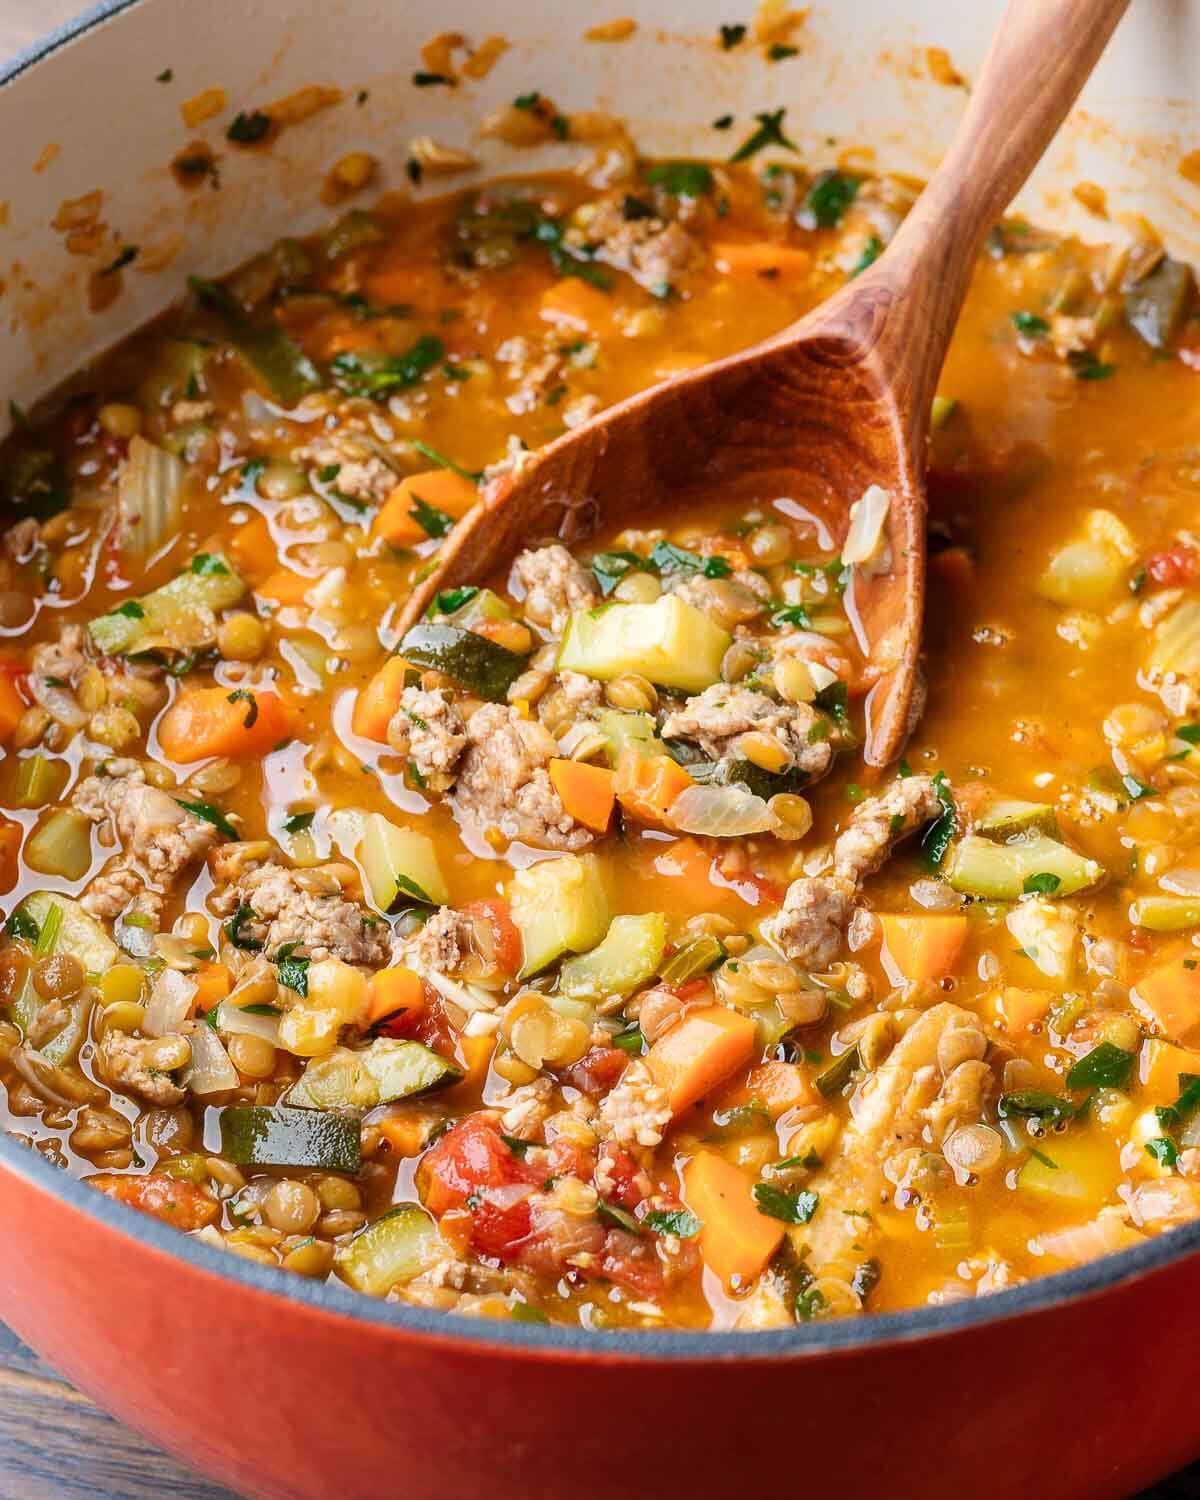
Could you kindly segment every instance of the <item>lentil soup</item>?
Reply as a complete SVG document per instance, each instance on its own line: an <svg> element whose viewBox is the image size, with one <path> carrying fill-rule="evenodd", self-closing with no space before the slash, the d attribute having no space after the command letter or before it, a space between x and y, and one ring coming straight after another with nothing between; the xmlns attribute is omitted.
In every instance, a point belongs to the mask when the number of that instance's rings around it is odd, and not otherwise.
<svg viewBox="0 0 1200 1500"><path fill-rule="evenodd" d="M426 620L400 637L399 608L479 489L613 400L777 331L879 255L915 194L908 182L760 165L753 138L741 164L640 163L616 192L565 174L348 212L313 241L284 241L223 282L193 281L187 300L19 421L2 457L11 524L0 563L0 883L7 922L0 957L0 1062L9 1130L101 1191L239 1255L379 1296L478 1315L612 1327L756 1327L973 1297L1134 1244L1200 1211L1200 790L1200 636L1196 316L1192 273L1152 242L1096 250L1011 220L996 227L978 269L933 411L926 709L898 766L874 772L857 755L869 678L842 595L853 570L886 570L886 492L861 495L840 548L804 495L721 496L575 538L533 538L506 574L438 594Z"/></svg>

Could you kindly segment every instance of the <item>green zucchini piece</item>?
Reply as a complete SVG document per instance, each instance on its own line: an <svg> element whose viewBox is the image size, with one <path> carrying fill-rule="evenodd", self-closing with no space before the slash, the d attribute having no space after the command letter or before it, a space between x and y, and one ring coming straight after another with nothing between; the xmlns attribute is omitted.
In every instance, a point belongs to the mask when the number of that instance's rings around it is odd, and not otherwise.
<svg viewBox="0 0 1200 1500"><path fill-rule="evenodd" d="M1195 283L1191 265L1165 257L1151 274L1142 279L1124 297L1124 312L1127 323L1147 344L1156 349L1165 349L1178 332L1189 305Z"/></svg>
<svg viewBox="0 0 1200 1500"><path fill-rule="evenodd" d="M983 815L974 825L972 832L1002 844L1015 836L1035 832L1058 840L1059 832L1056 812L1052 805L1005 798L991 803Z"/></svg>
<svg viewBox="0 0 1200 1500"><path fill-rule="evenodd" d="M1156 932L1172 932L1188 930L1200 926L1200 898L1176 895L1153 894L1136 899L1129 908L1129 920L1133 925Z"/></svg>
<svg viewBox="0 0 1200 1500"><path fill-rule="evenodd" d="M615 767L623 751L633 749L644 755L663 755L668 753L664 743L657 736L653 718L647 713L602 709L595 719L596 728L608 741L606 754L610 764Z"/></svg>
<svg viewBox="0 0 1200 1500"><path fill-rule="evenodd" d="M466 629L480 622L491 621L508 621L514 618L512 611L503 599L490 589L467 588L446 590L438 593L426 613L426 619L432 622L450 624ZM461 596L463 602L455 603Z"/></svg>
<svg viewBox="0 0 1200 1500"><path fill-rule="evenodd" d="M662 980L669 986L680 985L716 967L727 956L725 946L716 938L710 935L697 938L676 952L659 970Z"/></svg>
<svg viewBox="0 0 1200 1500"><path fill-rule="evenodd" d="M250 319L235 296L222 284L190 276L189 285L202 303L216 313L225 324L232 346L247 366L264 381L272 394L285 406L294 406L306 395L321 388L321 376L316 367L299 346L275 323L256 324Z"/></svg>
<svg viewBox="0 0 1200 1500"><path fill-rule="evenodd" d="M395 1284L411 1280L450 1253L433 1218L425 1209L414 1204L402 1204L364 1227L347 1244L339 1246L335 1254L334 1268L337 1275L355 1290L382 1298Z"/></svg>
<svg viewBox="0 0 1200 1500"><path fill-rule="evenodd" d="M120 959L120 953L103 928L79 903L57 892L35 891L26 896L17 909L35 922L40 933L47 930L51 908L58 907L58 935L48 952L69 953L79 961L87 973L99 975L105 972Z"/></svg>
<svg viewBox="0 0 1200 1500"><path fill-rule="evenodd" d="M340 1114L281 1106L229 1106L220 1111L221 1152L237 1165L305 1167L329 1171L356 1172L361 1164L361 1133L359 1121Z"/></svg>
<svg viewBox="0 0 1200 1500"><path fill-rule="evenodd" d="M557 661L560 670L574 670L603 681L628 673L638 673L657 685L696 694L720 679L721 662L733 638L703 613L673 594L664 594L650 605L611 603L571 614Z"/></svg>
<svg viewBox="0 0 1200 1500"><path fill-rule="evenodd" d="M202 611L216 612L238 603L246 591L246 585L228 560L223 555L201 553L194 557L189 567L167 583L138 599L127 600L115 610L90 622L88 627L96 647L106 655L129 654L154 643L156 638L185 627Z"/></svg>
<svg viewBox="0 0 1200 1500"><path fill-rule="evenodd" d="M449 892L440 868L434 844L428 836L411 830L400 829L378 813L367 814L357 856L367 878L373 902L380 911L389 913L416 902L431 905L445 905L449 900Z"/></svg>
<svg viewBox="0 0 1200 1500"><path fill-rule="evenodd" d="M542 970L565 952L584 952L594 947L605 937L610 921L610 904L601 864L595 855L570 855L537 863L515 873L510 890L511 918L522 935L524 954L521 979Z"/></svg>
<svg viewBox="0 0 1200 1500"><path fill-rule="evenodd" d="M423 623L410 628L397 647L398 654L413 665L442 672L472 692L490 701L503 702L513 681L526 670L527 658L506 649L483 636L455 625Z"/></svg>
<svg viewBox="0 0 1200 1500"><path fill-rule="evenodd" d="M560 973L560 990L569 996L597 1000L612 995L628 995L655 976L661 962L666 940L666 919L662 913L646 913L639 915L620 915L614 918L604 939L591 951L564 961Z"/></svg>
<svg viewBox="0 0 1200 1500"><path fill-rule="evenodd" d="M1053 892L1055 896L1064 897L1094 885L1102 879L1105 873L1102 866L1056 840L1037 834L1004 844L973 834L962 839L953 850L945 871L949 884L961 893L992 900L1016 900L1024 893L1026 880L1038 875L1054 875L1059 881Z"/></svg>
<svg viewBox="0 0 1200 1500"><path fill-rule="evenodd" d="M753 794L767 800L780 793L793 793L803 789L810 779L807 774L797 769L780 774L769 772L747 760L727 757L715 762L689 763L687 768L693 779L704 784L731 785L743 785Z"/></svg>
<svg viewBox="0 0 1200 1500"><path fill-rule="evenodd" d="M828 1098L841 1093L861 1065L861 1061L858 1047L854 1046L840 1055L814 1079L815 1086L822 1095Z"/></svg>
<svg viewBox="0 0 1200 1500"><path fill-rule="evenodd" d="M438 1053L416 1041L378 1038L359 1052L341 1047L327 1057L312 1060L302 1076L288 1092L285 1103L290 1107L313 1109L370 1109L459 1081L462 1071Z"/></svg>

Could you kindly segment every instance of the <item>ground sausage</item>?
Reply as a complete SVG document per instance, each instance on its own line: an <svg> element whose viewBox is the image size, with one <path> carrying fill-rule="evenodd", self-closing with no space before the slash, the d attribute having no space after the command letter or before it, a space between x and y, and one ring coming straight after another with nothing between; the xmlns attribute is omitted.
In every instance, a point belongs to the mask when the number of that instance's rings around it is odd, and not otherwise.
<svg viewBox="0 0 1200 1500"><path fill-rule="evenodd" d="M662 726L662 737L693 740L712 759L738 754L741 735L750 732L770 737L788 758L787 769L798 769L813 777L822 775L831 763L833 751L828 738L810 739L810 733L821 718L809 705L780 703L766 695L743 687L717 683L687 701L683 708L667 716Z"/></svg>
<svg viewBox="0 0 1200 1500"><path fill-rule="evenodd" d="M660 289L668 286L699 259L697 242L679 224L666 222L655 214L626 218L622 198L599 202L581 230L573 235L589 246L607 263L630 274L647 289Z"/></svg>
<svg viewBox="0 0 1200 1500"><path fill-rule="evenodd" d="M523 609L526 619L560 635L571 612L592 607L597 601L597 592L591 574L562 546L556 543L522 552L514 562L514 580L525 595Z"/></svg>
<svg viewBox="0 0 1200 1500"><path fill-rule="evenodd" d="M155 1044L153 1039L136 1038L123 1031L112 1029L105 1031L97 1044L96 1061L103 1078L115 1089L131 1090L155 1105L167 1107L180 1103L185 1098L185 1090L177 1085L167 1073L151 1069L146 1063L146 1052Z"/></svg>
<svg viewBox="0 0 1200 1500"><path fill-rule="evenodd" d="M388 724L387 735L389 747L409 760L419 775L426 781L437 778L445 786L453 774L460 756L467 743L463 722L450 694L440 690L425 691L416 685L403 689L398 709Z"/></svg>

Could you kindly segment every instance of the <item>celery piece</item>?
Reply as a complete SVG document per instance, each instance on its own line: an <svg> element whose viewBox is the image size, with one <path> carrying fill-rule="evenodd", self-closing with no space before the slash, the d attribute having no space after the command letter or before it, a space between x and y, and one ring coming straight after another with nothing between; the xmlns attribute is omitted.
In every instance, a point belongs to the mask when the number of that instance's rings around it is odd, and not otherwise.
<svg viewBox="0 0 1200 1500"><path fill-rule="evenodd" d="M722 943L715 936L707 935L695 939L676 952L660 969L661 979L669 986L680 985L712 969L726 957L726 951Z"/></svg>
<svg viewBox="0 0 1200 1500"><path fill-rule="evenodd" d="M16 807L27 808L42 807L55 800L65 779L66 764L37 752L20 760L12 801Z"/></svg>
<svg viewBox="0 0 1200 1500"><path fill-rule="evenodd" d="M1135 926L1158 932L1184 931L1200 926L1200 898L1175 895L1151 894L1135 900L1129 908L1129 920Z"/></svg>
<svg viewBox="0 0 1200 1500"><path fill-rule="evenodd" d="M338 1049L327 1057L310 1060L303 1076L288 1092L285 1102L290 1107L325 1109L369 1109L457 1082L463 1076L460 1069L432 1049L416 1041L378 1038L363 1050Z"/></svg>

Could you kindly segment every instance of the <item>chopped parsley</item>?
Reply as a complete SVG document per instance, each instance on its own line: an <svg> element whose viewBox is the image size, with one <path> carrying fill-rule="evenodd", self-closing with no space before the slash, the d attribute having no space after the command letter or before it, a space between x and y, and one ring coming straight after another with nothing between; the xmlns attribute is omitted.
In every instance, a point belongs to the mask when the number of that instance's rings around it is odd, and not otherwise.
<svg viewBox="0 0 1200 1500"><path fill-rule="evenodd" d="M315 811L305 811L290 815L282 824L284 831L290 834L298 834L308 831L314 821Z"/></svg>
<svg viewBox="0 0 1200 1500"><path fill-rule="evenodd" d="M188 812L213 826L228 840L237 841L240 837L239 833L222 812L211 804L202 801L194 802L176 798L176 803Z"/></svg>
<svg viewBox="0 0 1200 1500"><path fill-rule="evenodd" d="M447 513L430 505L414 492L412 496L415 503L410 512L411 516L428 536L435 539L443 537L452 529L455 523L454 518Z"/></svg>
<svg viewBox="0 0 1200 1500"><path fill-rule="evenodd" d="M782 124L786 111L785 107L772 112L756 113L754 117L759 123L759 128L751 134L733 154L729 159L733 162L749 159L766 147L776 145L794 151L799 149L783 133Z"/></svg>
<svg viewBox="0 0 1200 1500"><path fill-rule="evenodd" d="M223 558L216 554L200 553L195 555L191 561L189 568L190 573L197 576L228 576L230 571L228 566Z"/></svg>
<svg viewBox="0 0 1200 1500"><path fill-rule="evenodd" d="M38 942L40 935L39 925L31 914L18 908L10 914L5 923L5 932L12 938L34 945Z"/></svg>
<svg viewBox="0 0 1200 1500"><path fill-rule="evenodd" d="M1047 320L1039 315L1021 310L1010 313L1010 320L1018 332L1025 337L1035 339L1041 339L1049 332L1050 326Z"/></svg>
<svg viewBox="0 0 1200 1500"><path fill-rule="evenodd" d="M480 591L477 586L469 585L450 589L437 591L431 609L432 614L450 615L457 612L477 597Z"/></svg>
<svg viewBox="0 0 1200 1500"><path fill-rule="evenodd" d="M227 139L237 144L247 145L259 142L269 133L273 122L269 114L259 110L248 112L239 112L230 124L226 132Z"/></svg>
<svg viewBox="0 0 1200 1500"><path fill-rule="evenodd" d="M1061 884L1061 878L1056 874L1049 872L1040 872L1028 876L1024 881L1022 889L1024 894L1038 894L1049 895L1057 891Z"/></svg>
<svg viewBox="0 0 1200 1500"><path fill-rule="evenodd" d="M281 946L274 959L278 972L278 982L303 997L308 997L308 970L311 961L308 957L295 957L295 949L300 946L299 941L292 941Z"/></svg>
<svg viewBox="0 0 1200 1500"><path fill-rule="evenodd" d="M431 335L422 335L409 349L397 355L386 357L365 353L342 352L333 359L331 367L335 382L342 391L351 396L367 397L379 401L395 391L411 387L443 360L445 350L441 340Z"/></svg>
<svg viewBox="0 0 1200 1500"><path fill-rule="evenodd" d="M675 1210L653 1210L647 1213L643 1221L645 1227L656 1233L675 1237L681 1239L692 1239L699 1235L703 1227L702 1221L685 1208Z"/></svg>
<svg viewBox="0 0 1200 1500"><path fill-rule="evenodd" d="M739 45L745 38L747 31L746 24L734 24L728 25L722 24L719 29L720 41L723 50L730 50Z"/></svg>
<svg viewBox="0 0 1200 1500"><path fill-rule="evenodd" d="M477 484L483 477L483 471L470 471L422 440L414 439L411 444L415 449L438 467L447 469L465 479Z"/></svg>
<svg viewBox="0 0 1200 1500"><path fill-rule="evenodd" d="M243 725L246 730L252 728L258 718L259 711L257 701L254 693L246 689L238 689L227 695L227 701L232 704L242 702L248 705Z"/></svg>
<svg viewBox="0 0 1200 1500"><path fill-rule="evenodd" d="M861 183L859 179L831 169L819 173L809 186L797 217L801 226L810 229L836 227L857 195Z"/></svg>
<svg viewBox="0 0 1200 1500"><path fill-rule="evenodd" d="M753 1188L753 1195L758 1211L762 1214L789 1224L801 1225L810 1222L819 1204L819 1195L811 1190L799 1188L786 1190L769 1183L760 1182Z"/></svg>
<svg viewBox="0 0 1200 1500"><path fill-rule="evenodd" d="M684 161L672 161L658 164L650 168L646 175L649 183L662 186L671 196L697 198L712 190L714 179L710 168L703 163Z"/></svg>

